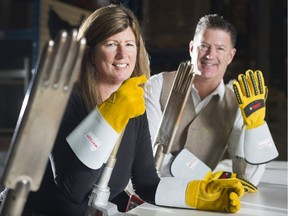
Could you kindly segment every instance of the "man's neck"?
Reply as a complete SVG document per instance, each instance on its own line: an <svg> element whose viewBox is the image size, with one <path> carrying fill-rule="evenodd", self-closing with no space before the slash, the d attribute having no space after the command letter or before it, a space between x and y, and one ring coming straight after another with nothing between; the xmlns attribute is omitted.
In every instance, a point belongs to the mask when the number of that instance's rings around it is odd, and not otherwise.
<svg viewBox="0 0 288 216"><path fill-rule="evenodd" d="M210 79L212 80L201 80L196 78L194 82L194 85L197 90L199 95L201 99L202 100L214 91L220 83L219 81L215 82L217 81Z"/></svg>

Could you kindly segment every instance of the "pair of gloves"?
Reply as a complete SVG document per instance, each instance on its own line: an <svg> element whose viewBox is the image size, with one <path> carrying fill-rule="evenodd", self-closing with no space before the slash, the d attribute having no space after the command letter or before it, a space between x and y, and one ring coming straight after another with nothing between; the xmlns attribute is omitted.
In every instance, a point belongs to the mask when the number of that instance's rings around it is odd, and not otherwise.
<svg viewBox="0 0 288 216"><path fill-rule="evenodd" d="M143 75L143 76L131 78L125 81L116 92L115 92L97 108L105 119L117 132L121 132L129 121L129 119L135 117L144 113L145 109L145 105L143 96L144 92L140 85L146 82L147 78ZM247 70L246 75L242 74L239 75L238 80L233 82L233 87L237 101L241 110L247 130L258 127L264 124L265 113L266 111L265 103L267 98L268 90L264 83L264 79L261 71L258 70L254 72L251 70Z"/></svg>
<svg viewBox="0 0 288 216"><path fill-rule="evenodd" d="M213 174L209 172L204 180L196 181L191 181L188 185L186 195L186 201L188 205L198 209L229 212L236 213L240 208L240 198L243 196L244 192L248 192L253 193L257 191L256 187L247 181L237 178L236 173L223 172L221 171ZM265 105L268 93L268 90L264 83L264 80L262 72L258 70L254 72L251 70L247 70L245 74L240 74L238 77L238 81L234 81L232 84L236 99L242 114L243 119L247 130L257 128L265 123L265 115L266 109Z"/></svg>
<svg viewBox="0 0 288 216"><path fill-rule="evenodd" d="M240 198L243 196L244 192L248 192L252 193L257 192L257 187L246 181L237 177L236 173L232 173L220 171L213 174L212 173L208 173L204 180L196 181L191 181L188 185L186 195L186 201L188 205L198 209L229 212L236 213L240 208ZM253 129L259 127L265 123L265 115L266 109L265 104L267 99L268 91L267 87L265 85L262 72L258 70L257 71L247 70L245 74L240 74L238 77L238 81L234 81L232 84L236 99L242 114L243 119L247 130Z"/></svg>
<svg viewBox="0 0 288 216"><path fill-rule="evenodd" d="M256 192L257 188L248 182L240 179L234 173L222 172L217 172L216 174L208 173L206 177L202 180L195 180L188 183L186 193L186 202L188 206L196 209L218 211L231 212L236 213L240 208L240 198L243 196L244 192ZM137 117L145 112L144 92L140 85L146 82L146 76L141 76L128 79L122 84L118 90L111 95L108 99L98 106L98 109L106 121L119 133L124 129L130 118ZM247 129L258 127L260 125L264 124L265 110L265 103L267 96L267 88L264 84L264 80L261 71L254 71L248 70L245 75L239 75L239 82L233 82L234 91L246 125Z"/></svg>

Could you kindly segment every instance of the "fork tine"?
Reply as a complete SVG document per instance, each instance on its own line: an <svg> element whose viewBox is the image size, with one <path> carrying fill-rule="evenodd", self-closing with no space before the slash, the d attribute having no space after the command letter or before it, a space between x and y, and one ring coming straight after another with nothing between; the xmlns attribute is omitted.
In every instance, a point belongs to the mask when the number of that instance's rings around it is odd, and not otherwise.
<svg viewBox="0 0 288 216"><path fill-rule="evenodd" d="M192 83L191 80L194 76L193 75L193 66L192 64L188 64L186 69L185 78L185 83L183 84L183 88L181 92L183 93L187 92L189 88Z"/></svg>
<svg viewBox="0 0 288 216"><path fill-rule="evenodd" d="M57 82L58 84L60 77L60 76L65 59L67 51L68 41L68 35L67 31L61 31L57 36L55 42L52 55L51 63L53 63L51 66L51 70L49 78L47 81L48 84L52 84L54 88L58 88Z"/></svg>
<svg viewBox="0 0 288 216"><path fill-rule="evenodd" d="M83 53L86 46L86 40L82 38L78 42L77 37L78 31L75 29L70 32L69 43L69 49L66 56L65 64L63 65L62 74L61 74L63 78L61 80L62 82L58 84L65 90L67 90L71 84L75 82L75 77L80 68L80 64L82 60Z"/></svg>
<svg viewBox="0 0 288 216"><path fill-rule="evenodd" d="M184 62L181 62L178 68L175 79L173 86L173 88L175 91L179 91L180 90L180 86L182 79L182 74Z"/></svg>
<svg viewBox="0 0 288 216"><path fill-rule="evenodd" d="M188 62L184 62L180 63L177 74L176 73L175 81L174 90L182 94L186 92L188 87L189 87L190 80L189 77L190 75L193 71L193 65Z"/></svg>
<svg viewBox="0 0 288 216"><path fill-rule="evenodd" d="M51 55L53 51L54 42L53 40L49 40L47 44L45 46L41 55L40 60L37 67L38 68L36 72L37 72L41 74L42 73L38 71L45 71L47 72L42 75L43 78L44 86L47 86L47 80L49 79L50 73L51 64L50 63L51 59Z"/></svg>
<svg viewBox="0 0 288 216"><path fill-rule="evenodd" d="M85 51L86 45L86 40L85 38L81 38L79 43L77 47L78 54L74 56L74 61L73 59L74 66L68 71L72 71L72 73L67 75L64 85L64 90L68 90L66 89L73 84L75 80L77 73L79 72L82 60L84 51Z"/></svg>
<svg viewBox="0 0 288 216"><path fill-rule="evenodd" d="M60 88L63 88L65 81L66 83L67 78L70 74L70 76L72 75L72 71L71 70L74 66L75 64L74 59L76 55L77 57L78 52L77 39L77 35L78 31L75 29L73 29L73 30L69 32L69 35L67 43L68 43L68 47L67 52L65 58L65 62L63 65L62 72L61 77L62 75L61 83L58 84L61 85Z"/></svg>

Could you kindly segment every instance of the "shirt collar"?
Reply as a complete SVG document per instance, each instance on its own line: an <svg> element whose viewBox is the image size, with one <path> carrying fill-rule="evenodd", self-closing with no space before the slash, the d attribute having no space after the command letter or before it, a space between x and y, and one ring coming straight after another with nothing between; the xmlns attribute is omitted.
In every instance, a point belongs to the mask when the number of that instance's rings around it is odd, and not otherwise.
<svg viewBox="0 0 288 216"><path fill-rule="evenodd" d="M223 78L217 87L211 94L212 95L216 95L218 94L220 98L220 100L222 100L224 96L225 92L225 85L223 80Z"/></svg>
<svg viewBox="0 0 288 216"><path fill-rule="evenodd" d="M217 95L219 95L221 101L223 99L225 92L225 85L223 79L221 81L214 91L210 93L207 97ZM193 83L193 87L192 85L193 88L192 89L198 96L198 91L195 87ZM199 99L200 101L200 98Z"/></svg>

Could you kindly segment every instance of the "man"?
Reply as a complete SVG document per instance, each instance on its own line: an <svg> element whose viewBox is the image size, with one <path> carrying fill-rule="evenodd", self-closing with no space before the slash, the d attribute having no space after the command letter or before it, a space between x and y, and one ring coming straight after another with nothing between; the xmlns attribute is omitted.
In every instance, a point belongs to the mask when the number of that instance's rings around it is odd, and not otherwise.
<svg viewBox="0 0 288 216"><path fill-rule="evenodd" d="M186 149L195 157L209 169L214 170L217 165L222 158L227 148L229 155L232 160L232 164L233 170L239 177L244 178L256 185L259 183L265 169L265 160L255 164L247 163L246 157L243 152L243 142L247 141L247 125L243 126L243 118L241 114L243 110L239 109L234 93L231 87L226 86L223 80L227 67L232 61L236 52L235 46L236 42L236 30L232 25L217 14L203 16L199 21L195 31L194 38L189 45L189 51L196 76L182 116L180 125L176 134L171 150L171 154L166 156L161 173L164 176L171 175L171 164L178 156L182 149ZM165 72L152 76L146 84L146 108L148 117L152 143L156 137L159 124L177 71L173 72ZM272 146L272 158L275 158L278 154L270 133L264 120L265 114L265 104L260 111L263 117L262 109L264 113L263 120L259 125L265 124L265 130L260 130L268 135L269 145ZM247 78L249 83L254 77L253 71L251 77L248 75L243 79ZM255 136L255 130L249 130L253 132ZM258 154L262 154L260 149ZM257 129L261 128L257 125ZM270 156L268 160L272 160Z"/></svg>

